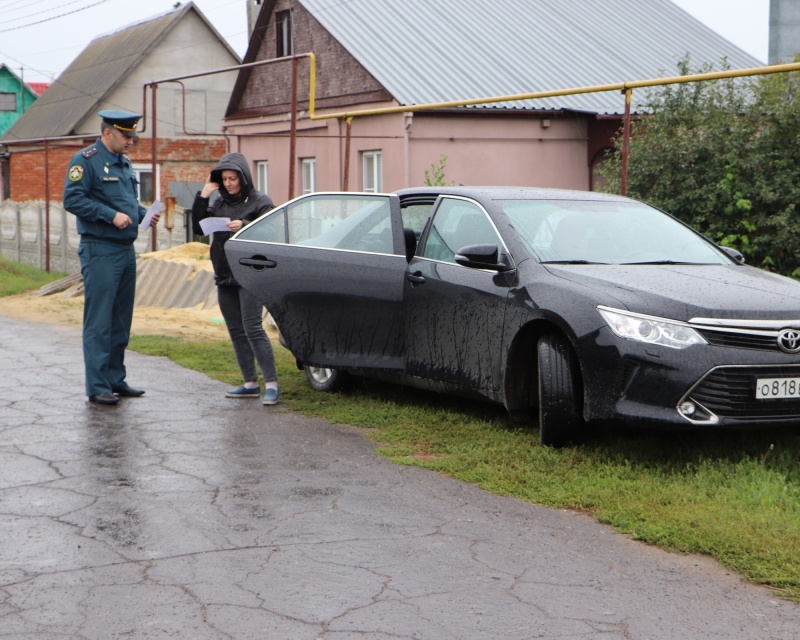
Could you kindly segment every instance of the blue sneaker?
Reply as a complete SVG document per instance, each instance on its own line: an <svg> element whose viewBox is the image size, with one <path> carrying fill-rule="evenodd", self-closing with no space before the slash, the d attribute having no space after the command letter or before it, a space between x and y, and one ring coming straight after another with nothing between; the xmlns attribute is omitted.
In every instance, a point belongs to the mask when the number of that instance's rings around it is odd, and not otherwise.
<svg viewBox="0 0 800 640"><path fill-rule="evenodd" d="M272 388L266 388L262 401L262 405L273 405L278 403L279 393L278 389Z"/></svg>
<svg viewBox="0 0 800 640"><path fill-rule="evenodd" d="M226 392L226 397L231 398L258 398L260 395L260 387L248 388L244 386L240 386Z"/></svg>

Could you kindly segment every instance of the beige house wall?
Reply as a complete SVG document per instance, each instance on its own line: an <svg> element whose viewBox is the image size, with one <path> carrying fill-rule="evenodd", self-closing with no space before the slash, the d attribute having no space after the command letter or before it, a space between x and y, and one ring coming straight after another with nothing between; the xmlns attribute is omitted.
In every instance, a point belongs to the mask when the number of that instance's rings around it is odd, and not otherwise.
<svg viewBox="0 0 800 640"><path fill-rule="evenodd" d="M357 117L352 122L348 171L344 162L346 124L340 119L318 120L302 119L298 122L295 155L295 188L291 193L295 196L301 193L300 165L303 158L316 158L316 190L337 191L343 189L346 169L348 191L363 190L362 156L365 151L381 151L383 162L383 191L425 184L425 171L430 171L446 155L444 175L446 182L469 185L502 185L589 189L591 185L588 152L588 118L578 115L543 116L530 114L521 115L441 113L436 114L419 112ZM286 114L258 120L229 120L227 129L233 150L242 152L250 161L254 173L257 161L267 161L269 168L268 190L276 204L290 199L289 183L290 123Z"/></svg>
<svg viewBox="0 0 800 640"><path fill-rule="evenodd" d="M445 182L468 185L530 186L583 189L589 189L589 170L587 158L587 121L581 116L541 117L537 115L513 116L446 116L415 114L409 130L409 148L410 186L424 183L425 171L438 164L442 155L446 156Z"/></svg>
<svg viewBox="0 0 800 640"><path fill-rule="evenodd" d="M76 127L76 133L99 135L98 111L105 109L122 109L135 112L146 111L148 115L152 114L152 98L149 90L146 107L144 103L143 86L154 81L212 69L238 65L235 54L224 45L204 21L195 12L189 11L169 32L166 38L156 45L143 62L119 83L111 94ZM159 137L175 138L184 136L184 101L186 130L189 134L210 133L220 135L226 107L236 79L236 71L210 76L203 76L182 81L183 87L176 83L160 84L157 90L157 133ZM152 122L141 122L139 128L146 127L142 137L151 137Z"/></svg>

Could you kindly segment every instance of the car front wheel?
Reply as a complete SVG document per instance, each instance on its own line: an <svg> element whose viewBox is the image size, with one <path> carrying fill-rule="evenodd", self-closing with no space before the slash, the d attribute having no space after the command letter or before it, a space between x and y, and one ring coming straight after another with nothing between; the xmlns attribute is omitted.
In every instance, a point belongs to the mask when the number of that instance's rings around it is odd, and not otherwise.
<svg viewBox="0 0 800 640"><path fill-rule="evenodd" d="M546 334L539 339L538 347L539 437L541 445L559 447L579 443L584 437L585 426L582 414L582 390L578 362L573 350L565 338L554 334Z"/></svg>
<svg viewBox="0 0 800 640"><path fill-rule="evenodd" d="M347 373L337 369L318 367L307 365L303 366L309 385L315 390L325 392L333 392L342 387L345 381Z"/></svg>

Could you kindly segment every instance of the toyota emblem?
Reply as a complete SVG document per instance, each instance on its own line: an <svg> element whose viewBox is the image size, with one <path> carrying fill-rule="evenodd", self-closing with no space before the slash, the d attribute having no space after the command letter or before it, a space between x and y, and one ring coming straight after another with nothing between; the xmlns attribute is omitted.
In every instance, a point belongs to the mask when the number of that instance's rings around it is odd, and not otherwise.
<svg viewBox="0 0 800 640"><path fill-rule="evenodd" d="M784 329L779 334L777 340L780 349L788 353L797 353L800 349L800 330L792 329Z"/></svg>

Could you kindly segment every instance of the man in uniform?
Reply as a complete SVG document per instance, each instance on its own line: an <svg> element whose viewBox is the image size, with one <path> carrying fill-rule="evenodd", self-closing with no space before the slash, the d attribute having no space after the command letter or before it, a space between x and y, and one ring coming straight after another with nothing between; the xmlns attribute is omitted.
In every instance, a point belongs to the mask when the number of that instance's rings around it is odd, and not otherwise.
<svg viewBox="0 0 800 640"><path fill-rule="evenodd" d="M136 129L141 115L125 111L107 110L99 112L101 119L101 136L93 145L79 152L72 158L66 176L63 198L65 209L77 217L77 230L80 235L79 254L84 285L85 301L83 321L83 343L86 393L90 402L100 405L116 405L120 396L135 397L143 395L145 391L132 388L127 384L124 354L129 341L135 292L136 260L133 244L138 234L139 225L148 211L138 203L137 182L130 162L126 155L138 136ZM155 226L159 217L156 213L150 225Z"/></svg>

